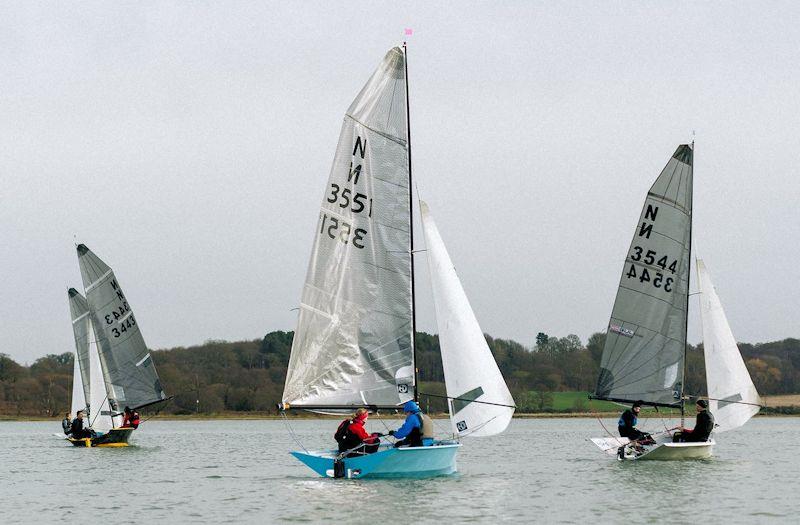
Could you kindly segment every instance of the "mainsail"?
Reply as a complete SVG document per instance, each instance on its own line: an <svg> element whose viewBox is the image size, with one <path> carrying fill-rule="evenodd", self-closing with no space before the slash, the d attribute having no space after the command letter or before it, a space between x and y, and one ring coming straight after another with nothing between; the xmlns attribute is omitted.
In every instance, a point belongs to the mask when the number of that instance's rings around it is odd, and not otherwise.
<svg viewBox="0 0 800 525"><path fill-rule="evenodd" d="M368 404L393 406L412 398L414 391L409 163L406 104L405 59L402 49L392 48L347 111L322 203L309 265L302 293L298 323L293 342L283 397L283 403L300 407L304 405L348 406Z"/></svg>
<svg viewBox="0 0 800 525"><path fill-rule="evenodd" d="M447 392L450 399L451 422L455 436L488 436L500 433L508 426L514 411L514 402L479 325L426 203L420 201L422 223L424 231L439 334L439 339Z"/></svg>
<svg viewBox="0 0 800 525"><path fill-rule="evenodd" d="M696 262L700 292L699 296L703 333L703 341L707 384L710 409L713 414L717 425L714 431L722 432L740 427L759 411L761 401L740 353L708 271L704 263L700 258Z"/></svg>
<svg viewBox="0 0 800 525"><path fill-rule="evenodd" d="M681 405L682 386L684 371L690 256L693 171L693 151L690 145L680 145L648 192L626 260L608 328L598 381L593 397L623 401L642 400L649 404L673 406Z"/></svg>
<svg viewBox="0 0 800 525"><path fill-rule="evenodd" d="M166 399L151 356L142 337L137 321L112 270L82 243L77 248L80 268L90 312L89 317L99 352L99 357L111 412L120 412L125 406L140 407Z"/></svg>
<svg viewBox="0 0 800 525"><path fill-rule="evenodd" d="M90 373L89 350L90 346L89 333L89 308L85 298L75 288L68 288L68 298L76 350L74 362L72 403L71 404L71 413L76 414L78 410L85 409L90 399Z"/></svg>

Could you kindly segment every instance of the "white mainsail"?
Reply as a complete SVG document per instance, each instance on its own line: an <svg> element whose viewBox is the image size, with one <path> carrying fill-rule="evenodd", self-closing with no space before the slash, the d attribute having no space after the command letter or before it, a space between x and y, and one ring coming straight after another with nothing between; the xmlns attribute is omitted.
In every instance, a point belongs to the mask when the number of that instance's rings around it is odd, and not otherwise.
<svg viewBox="0 0 800 525"><path fill-rule="evenodd" d="M420 200L421 217L425 238L439 334L439 339L447 392L450 399L451 421L455 436L491 436L504 431L510 421L514 411L514 401L492 354L464 291L437 227L426 203Z"/></svg>
<svg viewBox="0 0 800 525"><path fill-rule="evenodd" d="M283 396L284 404L299 406L349 406L369 404L394 406L412 398L414 392L410 208L405 69L405 59L402 49L392 48L347 111L321 207L310 261L302 294L297 328L294 336Z"/></svg>
<svg viewBox="0 0 800 525"><path fill-rule="evenodd" d="M715 432L723 432L740 427L759 411L761 400L749 374L729 325L720 301L703 260L697 258L696 263L700 293L699 297L703 332L703 340L707 385L710 408L716 423Z"/></svg>

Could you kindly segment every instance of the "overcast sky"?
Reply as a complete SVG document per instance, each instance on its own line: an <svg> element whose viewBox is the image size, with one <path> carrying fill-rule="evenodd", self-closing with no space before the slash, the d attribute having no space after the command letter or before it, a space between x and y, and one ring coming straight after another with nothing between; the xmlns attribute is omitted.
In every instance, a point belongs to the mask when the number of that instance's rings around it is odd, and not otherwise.
<svg viewBox="0 0 800 525"><path fill-rule="evenodd" d="M275 329L292 330L322 199L344 112L389 48L402 42L404 28L411 27L409 61L414 172L420 193L430 206L484 332L531 345L537 333L587 336L606 328L624 259L648 188L676 148L696 131L694 241L711 272L735 335L740 341L759 342L799 336L798 311L800 104L800 5L795 2L601 2L595 8L580 2L444 3L426 2L81 2L23 2L0 5L0 299L0 351L22 362L74 350L66 291L71 286L82 289L74 242L84 242L114 269L151 347L189 346L210 339L255 339ZM418 327L436 332L424 260L418 257ZM698 311L693 301L690 342L700 341Z"/></svg>

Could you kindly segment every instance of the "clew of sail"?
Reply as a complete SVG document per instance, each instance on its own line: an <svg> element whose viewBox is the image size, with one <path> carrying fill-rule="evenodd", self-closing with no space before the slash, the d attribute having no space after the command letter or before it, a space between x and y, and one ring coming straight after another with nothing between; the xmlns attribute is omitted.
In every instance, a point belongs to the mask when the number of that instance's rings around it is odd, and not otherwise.
<svg viewBox="0 0 800 525"><path fill-rule="evenodd" d="M450 398L451 420L454 434L461 436L491 436L504 431L512 418L514 401L486 341L426 203L420 201L422 223L426 241L427 255L433 292L447 394Z"/></svg>
<svg viewBox="0 0 800 525"><path fill-rule="evenodd" d="M321 206L286 377L283 402L292 405L395 405L412 398L414 391L409 186L405 72L405 58L400 48L392 48L347 111Z"/></svg>
<svg viewBox="0 0 800 525"><path fill-rule="evenodd" d="M116 414L126 406L139 407L166 399L150 353L146 346L137 321L112 270L82 243L77 248L80 268L90 312L90 322L93 329L110 408Z"/></svg>
<svg viewBox="0 0 800 525"><path fill-rule="evenodd" d="M697 259L696 263L700 293L699 297L703 332L703 340L708 396L710 400L710 409L717 425L714 431L723 432L740 427L759 411L761 401L743 360L712 282L709 273L702 259Z"/></svg>
<svg viewBox="0 0 800 525"><path fill-rule="evenodd" d="M85 298L75 288L68 288L68 298L76 350L74 362L72 399L71 406L71 413L77 415L77 411L85 409L90 398L89 325L89 308Z"/></svg>
<svg viewBox="0 0 800 525"><path fill-rule="evenodd" d="M601 364L601 371L593 397L623 401L640 399L650 404L680 406L684 367L690 253L693 171L693 151L690 145L680 145L648 192L624 266L607 333Z"/></svg>

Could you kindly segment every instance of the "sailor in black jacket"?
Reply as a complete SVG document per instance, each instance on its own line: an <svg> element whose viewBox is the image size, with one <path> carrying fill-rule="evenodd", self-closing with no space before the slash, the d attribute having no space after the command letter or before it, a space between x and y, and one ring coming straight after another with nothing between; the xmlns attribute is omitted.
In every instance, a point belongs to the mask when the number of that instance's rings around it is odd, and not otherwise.
<svg viewBox="0 0 800 525"><path fill-rule="evenodd" d="M713 416L708 409L708 402L700 398L696 403L697 414L695 427L692 429L686 429L680 426L680 431L673 436L673 442L703 442L707 441L715 425Z"/></svg>

